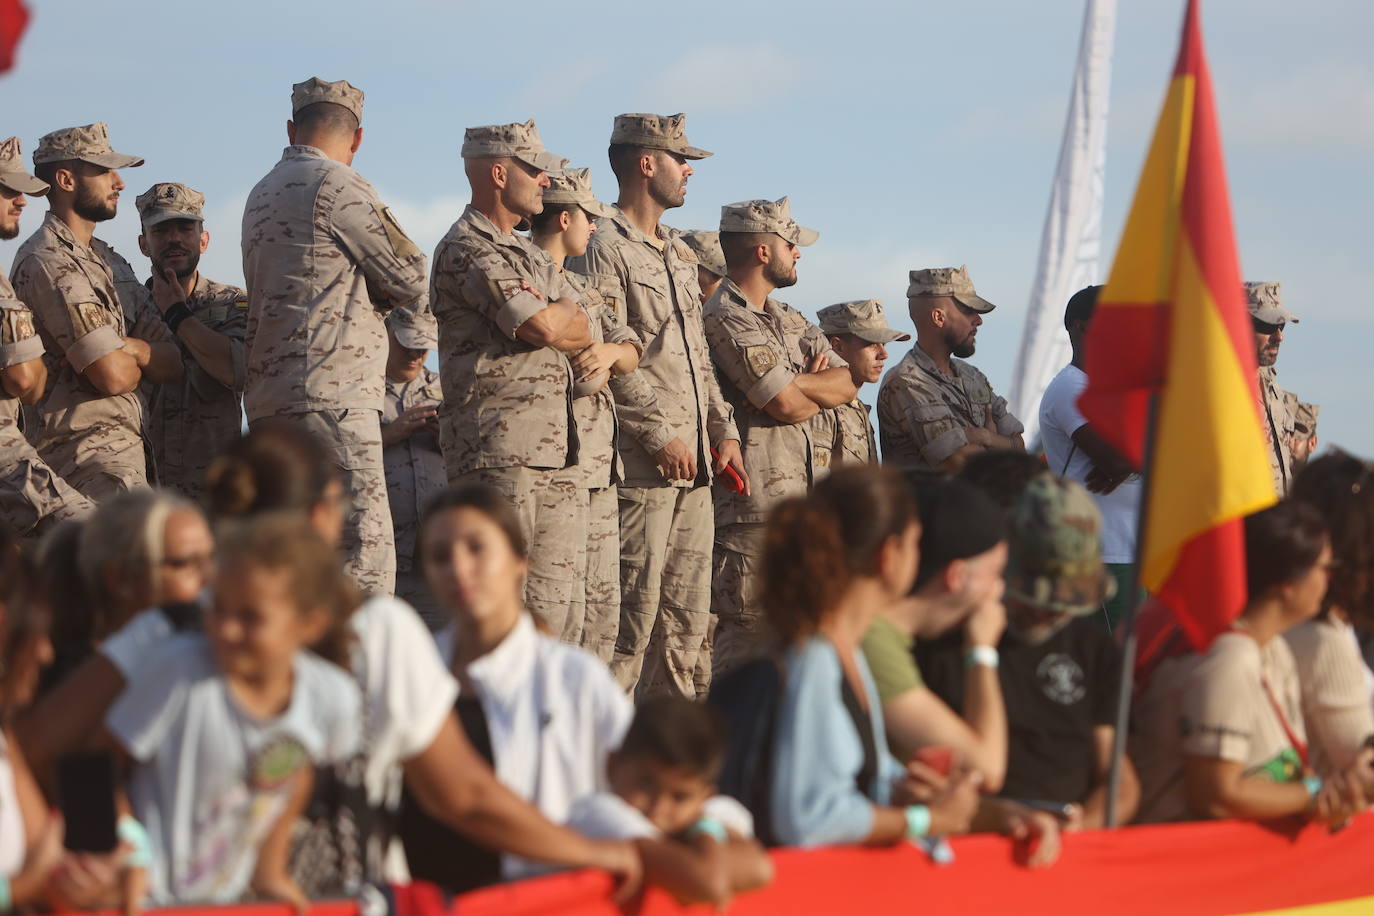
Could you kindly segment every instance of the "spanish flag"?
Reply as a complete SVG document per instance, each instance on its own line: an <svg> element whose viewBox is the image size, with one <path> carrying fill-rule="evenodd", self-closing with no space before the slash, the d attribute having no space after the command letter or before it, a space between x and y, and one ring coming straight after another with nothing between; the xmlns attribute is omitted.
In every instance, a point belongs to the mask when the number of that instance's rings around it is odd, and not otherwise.
<svg viewBox="0 0 1374 916"><path fill-rule="evenodd" d="M1202 649L1238 615L1245 603L1245 559L1241 517L1275 502L1258 405L1255 344L1242 290L1210 74L1204 55L1198 0L1189 0L1178 59L1110 275L1101 296L1086 339L1085 370L1090 380L1078 404L1088 421L1149 477L1141 542L1137 546L1141 584L1167 604L1193 644ZM1152 430L1149 400L1156 398Z"/></svg>

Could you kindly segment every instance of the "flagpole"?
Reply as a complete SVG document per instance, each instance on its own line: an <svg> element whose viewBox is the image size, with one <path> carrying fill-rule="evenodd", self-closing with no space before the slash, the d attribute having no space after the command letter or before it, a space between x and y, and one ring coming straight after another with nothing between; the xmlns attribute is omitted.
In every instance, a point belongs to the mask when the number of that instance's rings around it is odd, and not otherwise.
<svg viewBox="0 0 1374 916"><path fill-rule="evenodd" d="M1109 829L1117 827L1117 804L1134 684L1134 670L1137 651L1136 621L1140 603L1140 572L1142 567L1152 486L1151 468L1153 461L1159 392L1150 392L1142 454L1141 489L1136 528L1136 538L1134 562L1127 578L1127 593L1126 612L1118 629L1122 634L1122 666L1118 689L1117 706L1109 773L1104 826Z"/></svg>

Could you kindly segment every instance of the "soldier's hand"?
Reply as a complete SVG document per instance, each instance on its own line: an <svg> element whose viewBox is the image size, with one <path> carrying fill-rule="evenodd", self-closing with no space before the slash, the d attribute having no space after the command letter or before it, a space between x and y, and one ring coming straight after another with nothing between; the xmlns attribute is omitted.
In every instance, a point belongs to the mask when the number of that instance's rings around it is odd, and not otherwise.
<svg viewBox="0 0 1374 916"><path fill-rule="evenodd" d="M585 382L604 373L609 374L616 360L618 353L614 345L603 343L593 343L569 359L578 382Z"/></svg>
<svg viewBox="0 0 1374 916"><path fill-rule="evenodd" d="M993 414L992 406L989 404L985 410L985 419L984 428L993 433L997 433L997 422Z"/></svg>
<svg viewBox="0 0 1374 916"><path fill-rule="evenodd" d="M810 362L808 369L808 373L819 373L825 371L830 367L830 363L828 353L823 352L816 355Z"/></svg>
<svg viewBox="0 0 1374 916"><path fill-rule="evenodd" d="M655 457L660 470L666 480L693 480L697 477L696 457L688 448L680 437L676 437L656 453Z"/></svg>
<svg viewBox="0 0 1374 916"><path fill-rule="evenodd" d="M396 419L381 426L383 448L402 442L423 428L432 427L437 417L437 411L433 406L420 405L409 409L398 415Z"/></svg>
<svg viewBox="0 0 1374 916"><path fill-rule="evenodd" d="M152 298L160 313L165 313L173 305L186 299L185 293L174 272L170 269L165 269L161 271L154 271L151 276L152 286Z"/></svg>
<svg viewBox="0 0 1374 916"><path fill-rule="evenodd" d="M134 337L124 337L122 351L132 357L140 368L146 367L151 357L151 350L149 344L144 340Z"/></svg>
<svg viewBox="0 0 1374 916"><path fill-rule="evenodd" d="M713 469L716 475L723 475L727 467L733 468L740 478L743 484L742 495L750 496L750 480L745 470L739 440L730 439L721 441L716 448L716 456L713 460Z"/></svg>

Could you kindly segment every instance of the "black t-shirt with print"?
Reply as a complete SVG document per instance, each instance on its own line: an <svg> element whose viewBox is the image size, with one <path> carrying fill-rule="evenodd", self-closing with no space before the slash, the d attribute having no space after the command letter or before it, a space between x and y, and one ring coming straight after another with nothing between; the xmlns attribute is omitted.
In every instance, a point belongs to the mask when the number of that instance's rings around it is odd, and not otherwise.
<svg viewBox="0 0 1374 916"><path fill-rule="evenodd" d="M1122 661L1118 648L1096 619L1088 617L1075 619L1039 646L1023 642L1009 629L998 646L1000 657L999 676L1009 721L1009 754L1007 774L1001 795L1010 798L1080 804L1092 788L1095 763L1093 728L1113 724ZM914 655L926 685L962 716L965 671L962 633L957 631L937 640L918 640Z"/></svg>

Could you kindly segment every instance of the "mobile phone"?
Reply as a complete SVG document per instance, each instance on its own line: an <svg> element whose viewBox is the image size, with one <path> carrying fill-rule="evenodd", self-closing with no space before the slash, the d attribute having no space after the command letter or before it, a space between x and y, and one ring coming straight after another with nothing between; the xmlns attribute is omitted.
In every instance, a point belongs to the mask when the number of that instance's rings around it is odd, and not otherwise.
<svg viewBox="0 0 1374 916"><path fill-rule="evenodd" d="M74 852L105 853L113 851L118 844L115 793L115 762L112 754L104 752L82 752L67 755L59 759L57 766L58 792L65 825L65 848Z"/></svg>
<svg viewBox="0 0 1374 916"><path fill-rule="evenodd" d="M916 750L912 758L935 771L942 776L948 776L953 766L953 749L945 746L926 746Z"/></svg>
<svg viewBox="0 0 1374 916"><path fill-rule="evenodd" d="M744 481L738 472L732 467L728 465L724 468L723 475L726 480L725 486L733 492L737 494L743 494L745 489ZM711 448L711 454L713 458L720 458L719 454L715 448Z"/></svg>

